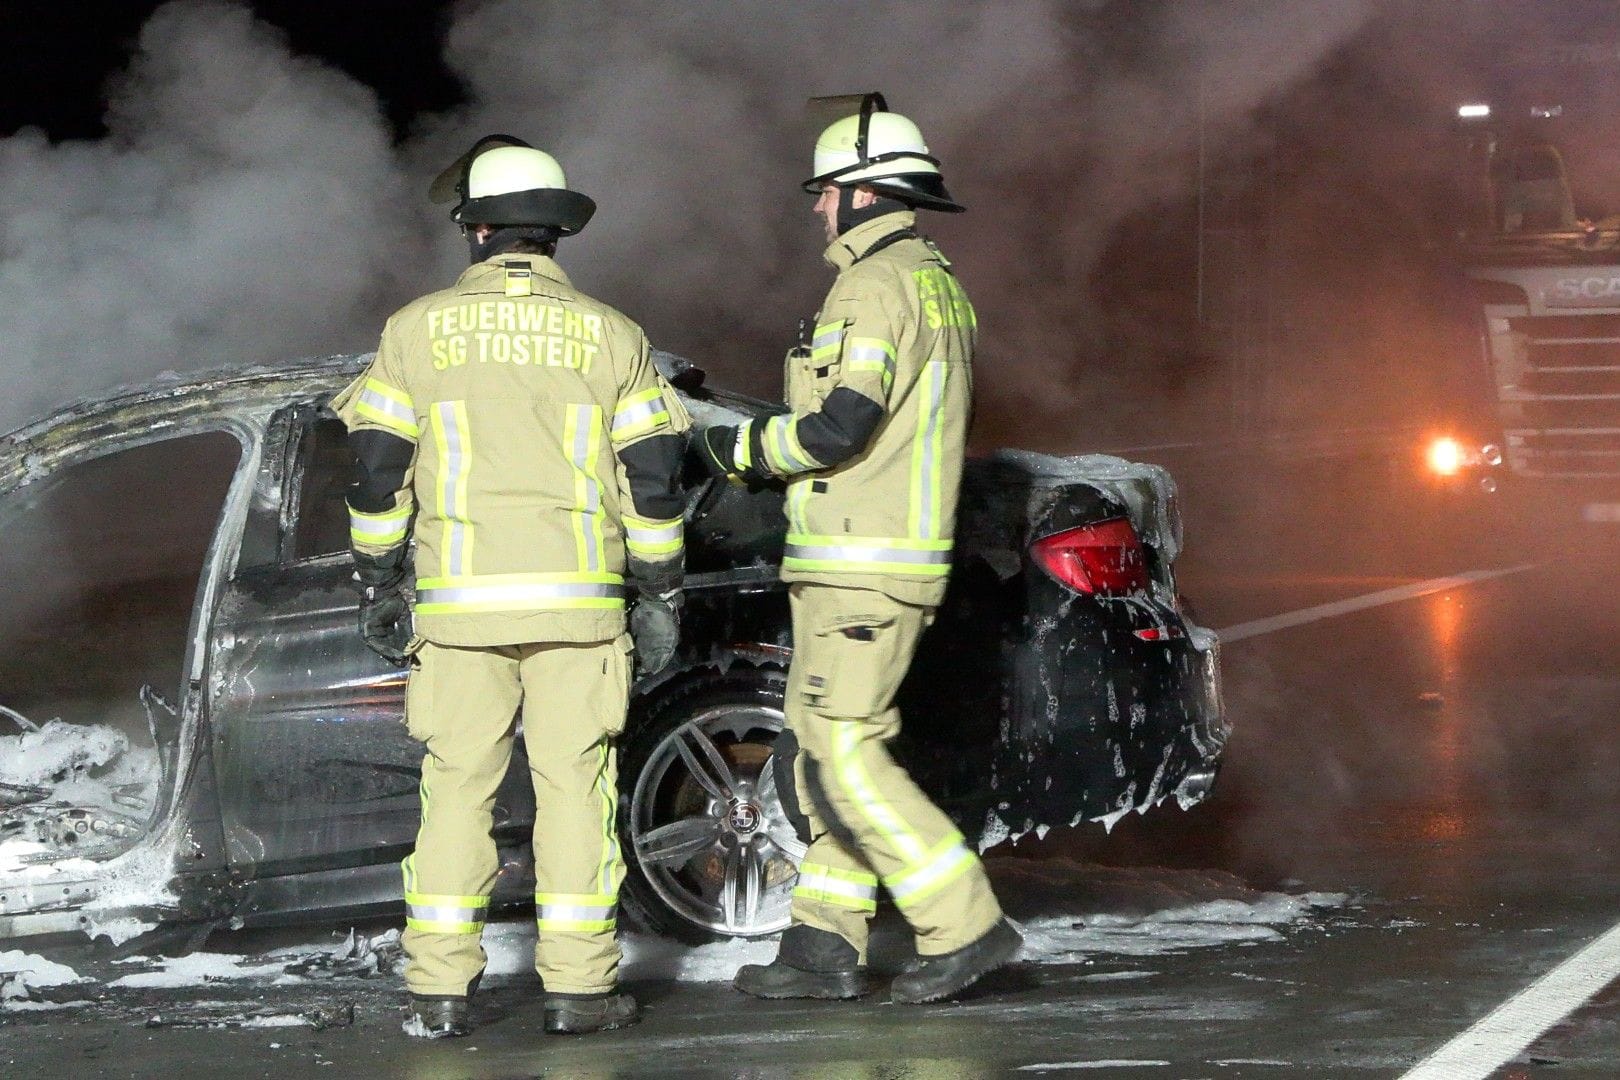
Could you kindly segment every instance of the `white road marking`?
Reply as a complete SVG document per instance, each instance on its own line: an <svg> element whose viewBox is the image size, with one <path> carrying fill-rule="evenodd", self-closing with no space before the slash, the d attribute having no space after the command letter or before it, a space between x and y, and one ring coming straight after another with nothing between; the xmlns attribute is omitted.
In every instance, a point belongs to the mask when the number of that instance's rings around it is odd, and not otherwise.
<svg viewBox="0 0 1620 1080"><path fill-rule="evenodd" d="M1620 926L1616 926L1537 980L1404 1075L1400 1080L1484 1080L1535 1042L1543 1034L1620 976Z"/></svg>
<svg viewBox="0 0 1620 1080"><path fill-rule="evenodd" d="M1107 1069L1137 1067L1162 1067L1172 1065L1167 1060L1118 1059L1044 1063L1031 1064L1018 1067L1018 1071L1051 1071L1074 1070Z"/></svg>
<svg viewBox="0 0 1620 1080"><path fill-rule="evenodd" d="M1223 644L1407 600L1533 569L1536 564L1523 564L1513 567L1485 570L1474 570L1397 587L1239 624L1216 631Z"/></svg>

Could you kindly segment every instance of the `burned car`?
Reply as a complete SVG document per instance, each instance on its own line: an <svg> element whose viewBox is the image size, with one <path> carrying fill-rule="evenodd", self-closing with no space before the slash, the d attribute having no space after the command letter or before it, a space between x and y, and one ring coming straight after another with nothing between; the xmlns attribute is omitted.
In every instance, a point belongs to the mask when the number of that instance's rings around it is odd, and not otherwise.
<svg viewBox="0 0 1620 1080"><path fill-rule="evenodd" d="M350 463L345 430L323 405L369 358L352 356L166 380L75 406L0 440L0 533L6 618L0 642L0 939L76 930L122 938L161 922L229 920L239 925L381 912L400 905L399 862L415 841L421 749L402 725L405 674L368 652L357 632L343 497ZM950 592L900 695L907 726L895 754L981 847L1041 826L1112 819L1174 799L1187 808L1209 793L1226 735L1215 636L1190 622L1173 577L1182 537L1172 482L1162 470L1105 457L1063 459L1004 451L967 466ZM683 652L667 671L637 683L620 759L622 840L629 868L622 905L643 927L689 939L766 934L784 927L801 844L776 793L770 763L792 645L785 590L776 573L786 528L780 492L714 481L694 467L687 479L688 557ZM532 799L520 740L494 816L502 862L495 902L521 904L530 896ZM701 372L675 356L657 355L700 427L770 410L773 406L702 386Z"/></svg>

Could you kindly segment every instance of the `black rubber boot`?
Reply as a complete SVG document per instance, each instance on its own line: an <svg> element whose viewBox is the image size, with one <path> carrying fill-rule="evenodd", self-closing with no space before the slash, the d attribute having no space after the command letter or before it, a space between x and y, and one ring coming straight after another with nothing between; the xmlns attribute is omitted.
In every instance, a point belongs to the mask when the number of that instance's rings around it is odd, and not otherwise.
<svg viewBox="0 0 1620 1080"><path fill-rule="evenodd" d="M1009 962L1022 946L1022 936L1003 918L979 939L954 952L922 958L916 970L897 976L891 987L891 999L898 1003L918 1004L938 1001L957 994L984 976Z"/></svg>
<svg viewBox="0 0 1620 1080"><path fill-rule="evenodd" d="M868 990L865 970L858 966L858 953L855 947L837 934L796 923L783 933L777 957L770 965L745 965L739 969L733 984L738 991L758 998L844 1000L858 998Z"/></svg>
<svg viewBox="0 0 1620 1080"><path fill-rule="evenodd" d="M544 1007L544 1027L548 1033L585 1034L631 1026L639 1020L639 1008L634 996L613 992L593 995L552 994L547 996Z"/></svg>
<svg viewBox="0 0 1620 1080"><path fill-rule="evenodd" d="M472 1028L469 1018L469 1000L465 997L441 996L422 996L411 994L409 1001L410 1015L403 1027L405 1033L414 1037L435 1039L463 1037L471 1034Z"/></svg>

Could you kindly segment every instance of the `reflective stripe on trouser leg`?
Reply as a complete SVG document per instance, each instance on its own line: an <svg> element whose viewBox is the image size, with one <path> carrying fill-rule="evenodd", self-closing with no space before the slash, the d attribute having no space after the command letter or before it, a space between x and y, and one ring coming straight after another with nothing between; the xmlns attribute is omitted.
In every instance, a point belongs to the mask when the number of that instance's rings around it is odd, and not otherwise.
<svg viewBox="0 0 1620 1080"><path fill-rule="evenodd" d="M630 652L627 637L608 642L522 645L523 724L536 800L535 848L537 941L535 966L547 990L554 993L594 993L614 988L620 953L615 937L617 900L625 869L617 835L617 766L612 739L623 727L628 697Z"/></svg>
<svg viewBox="0 0 1620 1080"><path fill-rule="evenodd" d="M1001 914L981 863L963 844L956 828L892 759L886 745L900 730L900 715L890 704L927 621L927 612L871 591L803 584L790 590L796 648L787 691L787 718L803 752L815 761L827 813L847 832L860 862L849 869L868 868L877 873L918 935L918 951L930 956L964 947L987 931ZM828 697L807 684L810 672L836 672L835 678L852 669L872 673L869 677L887 680L871 694L864 707L875 711L859 718L828 716L819 710ZM869 615L880 627L875 641L860 641L827 630ZM819 839L806 860L824 863ZM882 650L876 656L851 651L875 645ZM851 699L847 686L838 698L847 704Z"/></svg>
<svg viewBox="0 0 1620 1080"><path fill-rule="evenodd" d="M875 912L878 890L878 878L868 871L842 869L822 863L805 861L800 867L793 895L816 903L829 904L857 911Z"/></svg>
<svg viewBox="0 0 1620 1080"><path fill-rule="evenodd" d="M822 776L818 768L802 750L795 758L794 770L800 808L809 823L812 841L801 863L800 875L790 899L792 921L839 935L856 948L859 963L865 963L869 933L869 921L875 909L875 902L869 907L850 904L841 887L835 886L839 894L837 901L828 897L820 886L824 876L861 875L861 884L869 878L875 897L877 877L863 862L858 852L849 842L850 833L827 810Z"/></svg>
<svg viewBox="0 0 1620 1080"><path fill-rule="evenodd" d="M421 651L407 691L407 721L410 733L427 745L421 774L422 819L414 852L403 864L407 922L402 941L407 955L406 984L413 993L461 995L484 969L486 958L479 939L497 870L496 850L490 835L495 794L510 762L511 721L520 693L518 659L513 648L451 648L428 643Z"/></svg>

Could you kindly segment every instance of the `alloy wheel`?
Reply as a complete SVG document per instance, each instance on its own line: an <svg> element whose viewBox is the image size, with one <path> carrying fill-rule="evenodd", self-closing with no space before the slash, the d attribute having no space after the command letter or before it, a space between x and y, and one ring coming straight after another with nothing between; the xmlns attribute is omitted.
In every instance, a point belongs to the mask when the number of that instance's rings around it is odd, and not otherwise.
<svg viewBox="0 0 1620 1080"><path fill-rule="evenodd" d="M636 779L631 799L629 832L641 870L660 899L680 917L707 932L752 938L776 932L788 926L791 892L805 848L790 823L776 788L772 743L785 724L781 710L761 704L725 704L701 711L666 734L654 747Z"/></svg>

